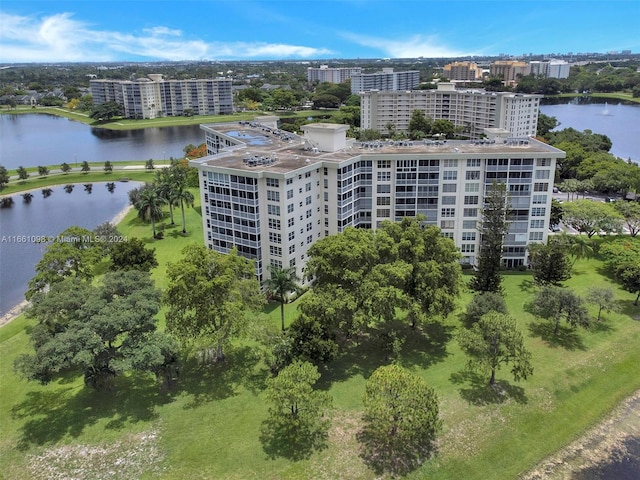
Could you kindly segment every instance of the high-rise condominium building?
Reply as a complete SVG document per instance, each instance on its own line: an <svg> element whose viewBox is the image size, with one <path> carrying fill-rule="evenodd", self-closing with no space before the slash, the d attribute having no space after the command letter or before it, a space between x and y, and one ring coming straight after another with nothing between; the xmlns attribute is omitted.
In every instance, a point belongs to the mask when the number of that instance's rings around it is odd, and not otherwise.
<svg viewBox="0 0 640 480"><path fill-rule="evenodd" d="M458 90L450 83L440 83L437 90L396 91L392 92L373 91L361 93L361 128L386 132L388 124L393 124L396 131L407 132L413 110L419 110L432 119L443 119L451 121L455 126L462 128L462 134L470 138L479 138L486 128L499 128L507 130L514 136L520 137L535 136L541 95L517 94L506 92L488 92L476 89Z"/></svg>
<svg viewBox="0 0 640 480"><path fill-rule="evenodd" d="M307 67L307 79L309 83L316 81L320 83L326 82L338 84L343 83L351 78L352 75L361 73L361 67L349 67L331 68L327 65L322 65L318 68L314 67Z"/></svg>
<svg viewBox="0 0 640 480"><path fill-rule="evenodd" d="M148 78L131 81L107 80L90 80L90 88L94 105L99 105L108 101L114 101L123 107L123 116L130 118L153 118L165 116L180 116L191 110L191 114L202 115L233 114L232 80L227 78L176 80L164 80L160 74L152 74Z"/></svg>
<svg viewBox="0 0 640 480"><path fill-rule="evenodd" d="M444 66L443 70L444 76L450 80L461 81L474 81L482 78L482 69L478 68L477 64L472 62L454 62Z"/></svg>
<svg viewBox="0 0 640 480"><path fill-rule="evenodd" d="M528 65L526 62L518 61L507 61L495 61L490 64L490 76L495 77L500 77L505 85L512 85L516 83L519 77L527 74Z"/></svg>
<svg viewBox="0 0 640 480"><path fill-rule="evenodd" d="M203 125L209 156L189 162L199 170L205 245L225 254L233 248L256 263L256 274L264 281L268 266L295 267L299 276L303 276L308 250L317 240L351 227L376 229L384 220L398 221L405 217L423 216L426 224L439 226L444 236L452 238L462 253L464 262L475 265L480 243L478 224L482 217L483 198L492 182L506 183L511 205L509 232L504 239L503 264L510 267L526 264L528 243L547 241L553 182L556 160L564 157L564 152L529 138L514 138L503 130L488 130L489 138L481 141L357 142L346 138L347 125L313 124L303 126L304 137L278 130L276 117L269 117L250 122Z"/></svg>
<svg viewBox="0 0 640 480"><path fill-rule="evenodd" d="M385 68L380 72L367 74L363 73L355 74L351 76L351 94L358 94L366 91L375 90L387 91L408 90L415 88L420 82L420 71L412 71L394 72L392 68Z"/></svg>
<svg viewBox="0 0 640 480"><path fill-rule="evenodd" d="M527 73L546 78L568 78L570 71L571 64L562 60L551 60L547 61L530 61Z"/></svg>

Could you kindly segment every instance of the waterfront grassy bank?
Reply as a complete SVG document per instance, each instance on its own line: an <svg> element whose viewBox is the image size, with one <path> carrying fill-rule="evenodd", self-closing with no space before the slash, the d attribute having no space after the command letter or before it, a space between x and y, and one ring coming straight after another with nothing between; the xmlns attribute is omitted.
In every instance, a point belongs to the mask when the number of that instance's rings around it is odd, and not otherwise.
<svg viewBox="0 0 640 480"><path fill-rule="evenodd" d="M160 392L149 375L129 375L118 379L112 392L95 392L82 384L82 376L71 371L45 387L19 379L11 367L16 356L30 348L27 333L33 321L21 317L0 329L0 458L6 479L37 479L72 474L75 463L83 460L84 478L97 478L103 469L111 468L123 478L151 478L170 479L195 478L370 479L385 478L368 469L362 460L357 435L360 428L365 381L376 367L384 363L384 354L367 337L322 369L321 387L333 396L332 424L327 448L298 461L267 455L259 439L260 425L267 416L264 386L268 373L255 354L252 340L235 341L224 364L204 366L185 359L176 391ZM525 308L536 290L529 272L505 274L506 300L533 356L534 374L527 382L512 382L506 370L498 372L501 394L485 387L484 381L468 382L461 374L466 361L454 338L461 325L459 315L471 296L467 291L460 300L458 311L443 321L426 324L417 332L399 327L406 339L397 362L426 379L439 395L444 427L435 457L407 478L515 479L582 434L640 386L637 366L640 362L640 310L633 305L633 295L623 291L606 276L600 259L579 260L567 285L579 293L596 284L612 286L621 301L622 312L606 314L605 322L590 331L565 329L557 339L550 336L544 322L533 317ZM166 265L180 257L181 248L192 242L202 243L202 220L198 201L187 213L188 235L182 235L180 225L172 226L164 218L164 240L151 240L151 228L131 211L118 225L124 235L143 238L156 252L160 266L151 272L159 288L166 288ZM264 310L274 323L279 325L279 309L273 304ZM287 323L295 316L296 303L286 305Z"/></svg>

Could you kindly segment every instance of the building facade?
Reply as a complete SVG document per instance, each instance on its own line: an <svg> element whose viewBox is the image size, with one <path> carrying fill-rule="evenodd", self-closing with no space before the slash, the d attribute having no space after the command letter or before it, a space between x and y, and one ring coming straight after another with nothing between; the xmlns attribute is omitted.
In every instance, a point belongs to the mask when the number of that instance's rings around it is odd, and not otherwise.
<svg viewBox="0 0 640 480"><path fill-rule="evenodd" d="M502 60L504 61L496 61L491 63L489 70L490 76L501 78L504 84L508 86L516 84L520 76L527 75L528 63L520 61Z"/></svg>
<svg viewBox="0 0 640 480"><path fill-rule="evenodd" d="M373 91L361 93L361 128L377 130L381 132L386 131L388 124L393 124L396 131L407 132L413 110L419 110L432 119L442 119L451 121L455 126L462 128L462 134L470 138L479 138L487 128L502 128L519 137L535 136L541 95L517 94L506 92L488 92L477 89L457 90L452 83L440 83L437 90L420 90L391 92Z"/></svg>
<svg viewBox="0 0 640 480"><path fill-rule="evenodd" d="M90 80L90 90L93 97L94 105L99 105L108 101L114 101L122 106L124 118L143 118L148 119L166 116L177 116L184 115L186 111L198 115L216 115L233 113L232 80L224 78L210 79L164 80L161 75L148 75L149 78L132 81L102 80Z"/></svg>
<svg viewBox="0 0 640 480"><path fill-rule="evenodd" d="M363 73L355 74L351 76L351 94L358 94L367 91L374 90L387 91L410 90L418 86L420 79L420 71L412 71L394 72L392 68L385 68L380 72L367 74Z"/></svg>
<svg viewBox="0 0 640 480"><path fill-rule="evenodd" d="M454 62L444 66L443 71L444 76L450 80L461 81L474 81L482 79L482 69L478 67L476 63L470 62Z"/></svg>
<svg viewBox="0 0 640 480"><path fill-rule="evenodd" d="M554 78L559 79L568 78L570 71L571 64L562 60L551 60L547 61L533 61L529 62L529 66L526 74L532 74L536 76L547 78Z"/></svg>
<svg viewBox="0 0 640 480"><path fill-rule="evenodd" d="M346 125L312 124L303 127L304 138L255 121L201 126L205 134L208 156L190 162L199 172L205 245L226 254L232 248L256 263L256 273L261 282L268 274L268 266L295 267L299 277L303 277L309 248L317 240L342 231L348 227L376 229L384 220L398 221L405 217L423 216L426 224L439 226L444 236L452 238L462 253L464 263L475 264L481 241L477 226L482 217L483 198L492 182L506 183L511 205L509 232L504 239L503 262L508 268L527 264L527 244L547 241L553 182L556 160L564 157L564 152L532 139L512 137L503 130L488 131L492 138L480 141L356 142L346 138Z"/></svg>
<svg viewBox="0 0 640 480"><path fill-rule="evenodd" d="M336 84L343 83L351 78L352 75L361 73L361 67L349 67L331 68L327 65L322 65L318 68L314 67L307 67L307 79L309 83L317 81L319 83L327 82Z"/></svg>

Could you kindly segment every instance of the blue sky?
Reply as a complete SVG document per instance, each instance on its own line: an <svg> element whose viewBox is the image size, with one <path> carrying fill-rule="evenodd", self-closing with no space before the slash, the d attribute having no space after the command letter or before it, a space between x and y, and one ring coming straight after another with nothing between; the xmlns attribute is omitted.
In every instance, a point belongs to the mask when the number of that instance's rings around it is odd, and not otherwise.
<svg viewBox="0 0 640 480"><path fill-rule="evenodd" d="M472 55L585 52L601 52L629 50L640 54L640 0L577 0L569 1L543 0L443 1L421 0L276 0L268 1L246 0L95 0L55 1L3 0L0 4L0 63L47 62L81 62L185 60L287 60L361 58L452 57Z"/></svg>

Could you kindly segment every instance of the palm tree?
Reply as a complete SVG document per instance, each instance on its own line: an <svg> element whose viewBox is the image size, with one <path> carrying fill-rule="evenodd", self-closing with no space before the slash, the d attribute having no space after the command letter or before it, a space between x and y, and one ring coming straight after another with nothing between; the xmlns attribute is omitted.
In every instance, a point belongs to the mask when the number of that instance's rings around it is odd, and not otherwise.
<svg viewBox="0 0 640 480"><path fill-rule="evenodd" d="M194 197L192 193L187 189L182 186L179 190L177 190L175 198L179 201L181 209L182 215L182 222L183 228L182 232L183 234L187 232L186 230L185 209L184 211L185 204L192 207L194 203Z"/></svg>
<svg viewBox="0 0 640 480"><path fill-rule="evenodd" d="M159 193L157 187L154 185L148 185L139 192L134 206L138 211L138 218L151 221L153 236L154 240L156 237L155 221L160 220L163 216L162 205L167 202Z"/></svg>
<svg viewBox="0 0 640 480"><path fill-rule="evenodd" d="M286 301L288 293L297 289L299 280L297 276L295 267L285 268L269 265L270 278L265 281L264 284L272 296L276 298L279 301L281 309L281 323L282 331L285 331L284 309L284 305Z"/></svg>
<svg viewBox="0 0 640 480"><path fill-rule="evenodd" d="M590 239L578 235L572 237L570 241L569 252L574 258L572 265L574 265L578 259L588 259L592 257L594 253L593 245Z"/></svg>
<svg viewBox="0 0 640 480"><path fill-rule="evenodd" d="M170 224L175 225L174 218L173 207L178 205L176 181L169 168L163 168L156 173L157 186L160 194L166 201L169 207L170 219Z"/></svg>

